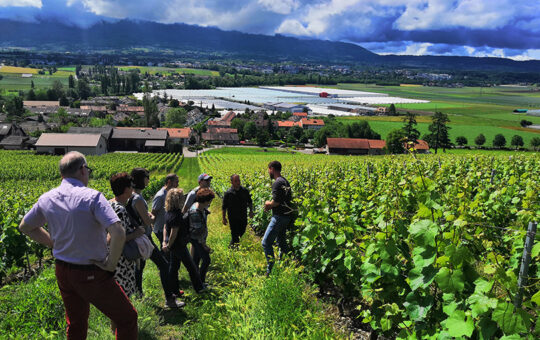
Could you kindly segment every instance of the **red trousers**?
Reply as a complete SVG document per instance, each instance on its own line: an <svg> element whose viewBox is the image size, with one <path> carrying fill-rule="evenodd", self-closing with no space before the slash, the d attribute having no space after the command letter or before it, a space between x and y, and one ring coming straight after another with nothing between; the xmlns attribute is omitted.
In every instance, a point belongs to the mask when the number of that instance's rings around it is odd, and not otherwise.
<svg viewBox="0 0 540 340"><path fill-rule="evenodd" d="M67 329L67 340L85 340L87 336L90 303L114 322L117 326L116 339L121 340L136 340L138 335L137 318L137 312L124 292L114 279L113 273L105 271L95 266L80 266L56 261L56 278L66 311Z"/></svg>

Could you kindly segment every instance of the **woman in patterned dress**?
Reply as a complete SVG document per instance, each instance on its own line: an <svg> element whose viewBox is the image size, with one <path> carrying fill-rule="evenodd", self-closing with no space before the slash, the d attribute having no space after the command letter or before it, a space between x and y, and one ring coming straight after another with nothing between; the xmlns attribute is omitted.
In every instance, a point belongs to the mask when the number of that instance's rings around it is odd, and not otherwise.
<svg viewBox="0 0 540 340"><path fill-rule="evenodd" d="M145 231L143 227L139 227L135 228L132 224L129 216L125 208L125 205L131 196L133 191L132 186L132 177L126 172L114 174L110 179L110 184L115 197L109 203L120 219L123 226L126 231L126 242L143 235ZM114 275L115 279L129 298L132 295L136 292L135 269L136 261L131 261L121 256L116 267ZM116 327L111 319L111 327L114 333Z"/></svg>

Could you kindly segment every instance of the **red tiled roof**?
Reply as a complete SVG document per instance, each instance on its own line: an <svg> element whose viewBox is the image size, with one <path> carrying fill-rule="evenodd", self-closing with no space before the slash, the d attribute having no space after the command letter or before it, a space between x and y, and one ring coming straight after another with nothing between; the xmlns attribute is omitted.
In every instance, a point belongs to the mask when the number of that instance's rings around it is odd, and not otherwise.
<svg viewBox="0 0 540 340"><path fill-rule="evenodd" d="M231 111L227 113L221 120L225 122L230 122L235 118L236 114L232 111Z"/></svg>
<svg viewBox="0 0 540 340"><path fill-rule="evenodd" d="M98 111L107 111L107 107L105 106L86 105L81 105L80 108L85 110Z"/></svg>
<svg viewBox="0 0 540 340"><path fill-rule="evenodd" d="M170 138L186 139L190 137L191 132L191 128L158 128L158 130L167 130Z"/></svg>
<svg viewBox="0 0 540 340"><path fill-rule="evenodd" d="M238 132L237 129L232 128L214 127L209 127L207 132L210 133L236 133Z"/></svg>
<svg viewBox="0 0 540 340"><path fill-rule="evenodd" d="M383 140L375 140L369 139L369 145L370 149L382 149L386 146L386 142Z"/></svg>
<svg viewBox="0 0 540 340"><path fill-rule="evenodd" d="M429 146L427 142L423 140L418 139L416 144L414 145L414 149L419 150L429 150ZM406 149L407 147L406 142L404 146Z"/></svg>
<svg viewBox="0 0 540 340"><path fill-rule="evenodd" d="M320 126L324 126L324 121L320 119L310 119L304 118L301 120L301 124L304 125L311 125Z"/></svg>
<svg viewBox="0 0 540 340"><path fill-rule="evenodd" d="M294 111L293 116L306 117L309 115L305 112L295 112Z"/></svg>
<svg viewBox="0 0 540 340"><path fill-rule="evenodd" d="M347 138L327 138L327 142L328 148L347 149L365 149L369 150L370 148L369 139Z"/></svg>
<svg viewBox="0 0 540 340"><path fill-rule="evenodd" d="M232 124L231 123L230 121L216 120L209 120L208 122L207 120L207 125L210 126L221 126L228 127Z"/></svg>
<svg viewBox="0 0 540 340"><path fill-rule="evenodd" d="M278 127L287 127L300 126L301 128L301 124L300 122L286 121L277 121L278 125Z"/></svg>
<svg viewBox="0 0 540 340"><path fill-rule="evenodd" d="M117 111L130 112L144 112L144 107L142 106L132 106L122 105L118 105L117 107Z"/></svg>

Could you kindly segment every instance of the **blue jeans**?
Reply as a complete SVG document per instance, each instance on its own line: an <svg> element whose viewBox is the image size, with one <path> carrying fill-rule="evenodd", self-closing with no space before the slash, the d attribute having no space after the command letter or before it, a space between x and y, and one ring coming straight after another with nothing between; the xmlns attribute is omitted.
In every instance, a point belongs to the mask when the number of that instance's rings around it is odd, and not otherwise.
<svg viewBox="0 0 540 340"><path fill-rule="evenodd" d="M267 274L270 274L274 263L274 256L273 245L277 237L279 249L280 247L280 256L287 252L286 235L286 229L290 222L290 216L282 215L273 215L263 237L262 242L263 247L267 262Z"/></svg>

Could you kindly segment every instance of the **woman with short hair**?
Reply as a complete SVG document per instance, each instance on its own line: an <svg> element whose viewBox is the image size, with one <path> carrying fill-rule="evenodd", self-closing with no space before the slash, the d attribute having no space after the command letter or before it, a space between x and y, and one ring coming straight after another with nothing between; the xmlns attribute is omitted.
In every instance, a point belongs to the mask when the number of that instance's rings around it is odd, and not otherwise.
<svg viewBox="0 0 540 340"><path fill-rule="evenodd" d="M110 179L111 188L115 197L109 201L110 205L118 216L122 225L126 232L126 242L130 241L140 236L144 235L145 231L143 227L139 227L133 226L126 210L125 206L132 194L132 177L126 172L114 174ZM136 262L128 260L122 255L119 260L114 274L114 278L123 290L126 295L130 298L136 291L136 285L135 274ZM115 332L116 326L111 319L111 329Z"/></svg>
<svg viewBox="0 0 540 340"><path fill-rule="evenodd" d="M170 289L174 292L179 292L179 285L178 274L181 261L188 271L193 288L198 292L203 291L203 283L200 278L198 270L187 248L187 245L190 239L189 228L189 222L184 219L184 214L182 214L182 209L185 202L185 197L182 189L175 188L168 190L165 201L165 224L163 232L164 238L162 248L164 252L170 252L169 275Z"/></svg>

